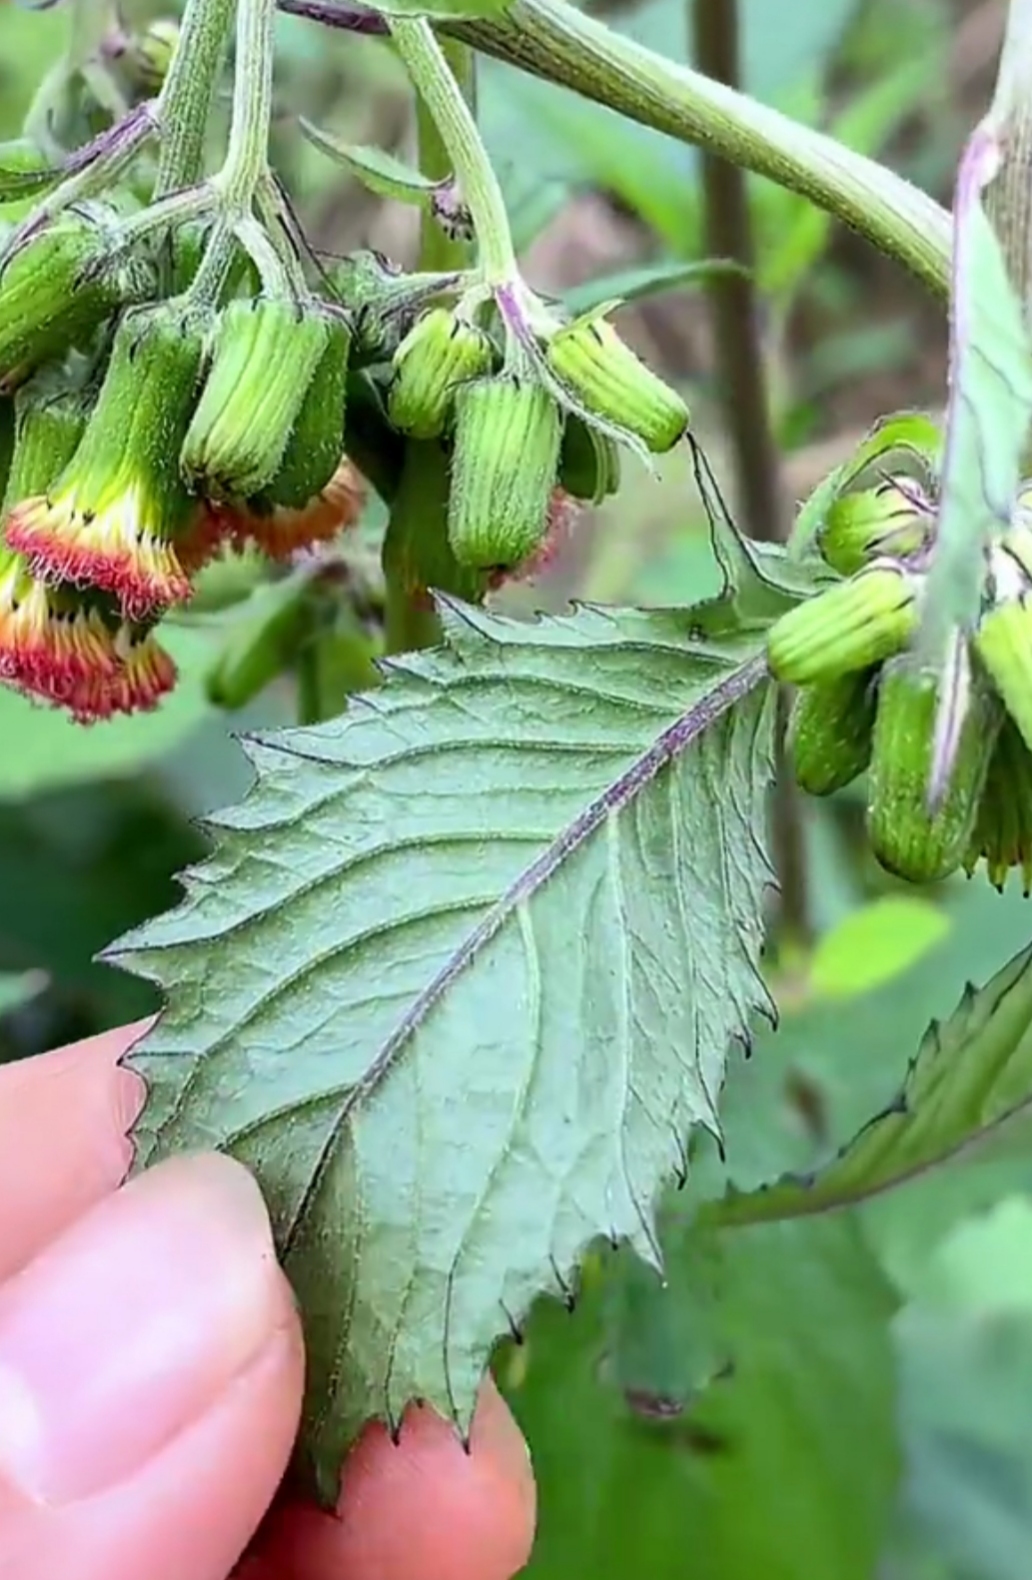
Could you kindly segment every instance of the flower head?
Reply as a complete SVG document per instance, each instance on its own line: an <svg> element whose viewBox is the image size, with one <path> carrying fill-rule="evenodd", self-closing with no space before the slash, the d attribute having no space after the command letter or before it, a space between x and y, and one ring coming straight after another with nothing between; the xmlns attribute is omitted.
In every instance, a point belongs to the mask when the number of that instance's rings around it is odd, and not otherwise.
<svg viewBox="0 0 1032 1580"><path fill-rule="evenodd" d="M200 337L186 330L180 321L159 311L129 315L119 329L99 399L78 449L47 493L24 499L12 508L6 527L7 543L25 556L34 575L49 581L94 587L114 594L128 619L142 619L151 611L189 598L192 584L178 556L177 541L190 522L195 508L179 476L177 458L198 378L202 349Z"/></svg>
<svg viewBox="0 0 1032 1580"><path fill-rule="evenodd" d="M96 673L71 691L66 703L79 723L88 723L118 715L152 710L175 686L177 675L175 663L147 626L124 622L110 632L117 665L112 673Z"/></svg>
<svg viewBox="0 0 1032 1580"><path fill-rule="evenodd" d="M175 666L146 629L124 621L112 599L67 585L58 587L34 578L22 557L0 547L0 679L29 696L65 708L83 722L152 707L175 684Z"/></svg>
<svg viewBox="0 0 1032 1580"><path fill-rule="evenodd" d="M258 298L232 301L221 315L210 370L180 446L183 474L198 493L223 502L251 498L266 489L279 471L292 430L329 340L328 320L317 314L300 312L295 301Z"/></svg>
<svg viewBox="0 0 1032 1580"><path fill-rule="evenodd" d="M558 486L552 490L547 513L545 533L540 543L527 559L510 571L498 570L488 576L488 588L494 591L507 582L532 580L545 574L553 567L571 538L585 511L584 503Z"/></svg>
<svg viewBox="0 0 1032 1580"><path fill-rule="evenodd" d="M0 565L0 677L22 689L60 704L93 676L110 677L118 666L110 635L98 608L70 589L54 588L34 578L20 556L5 552Z"/></svg>
<svg viewBox="0 0 1032 1580"><path fill-rule="evenodd" d="M358 521L367 497L366 480L345 456L327 485L301 508L277 506L266 512L240 507L207 506L207 521L196 528L198 545L228 541L241 550L251 542L272 559L283 560L300 550L331 541Z"/></svg>
<svg viewBox="0 0 1032 1580"><path fill-rule="evenodd" d="M54 580L108 590L116 596L128 616L139 617L154 608L185 601L191 594L190 580L180 563L172 537L162 535L159 509L140 478L115 478L100 490L91 489L88 478L77 485L74 478L49 497L40 496L14 507L8 525L8 541L27 557L34 573Z"/></svg>

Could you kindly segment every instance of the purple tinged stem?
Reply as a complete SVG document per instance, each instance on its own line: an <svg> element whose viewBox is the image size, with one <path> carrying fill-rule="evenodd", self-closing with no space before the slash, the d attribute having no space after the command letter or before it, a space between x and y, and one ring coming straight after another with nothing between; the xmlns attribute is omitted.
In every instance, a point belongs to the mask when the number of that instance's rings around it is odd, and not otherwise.
<svg viewBox="0 0 1032 1580"><path fill-rule="evenodd" d="M334 3L334 0L279 0L279 9L285 12L335 27L367 35L387 35L389 30L386 18L361 6Z"/></svg>

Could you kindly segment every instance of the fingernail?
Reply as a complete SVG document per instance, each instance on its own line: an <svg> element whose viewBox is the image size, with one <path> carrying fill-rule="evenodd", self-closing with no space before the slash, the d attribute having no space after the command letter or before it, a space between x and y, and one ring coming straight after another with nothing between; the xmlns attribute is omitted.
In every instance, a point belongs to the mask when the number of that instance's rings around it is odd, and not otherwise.
<svg viewBox="0 0 1032 1580"><path fill-rule="evenodd" d="M106 1199L0 1290L0 1474L33 1501L59 1505L95 1494L129 1476L200 1415L228 1381L249 1363L280 1318L282 1290L264 1205L254 1181L240 1166L219 1155L170 1159Z"/></svg>

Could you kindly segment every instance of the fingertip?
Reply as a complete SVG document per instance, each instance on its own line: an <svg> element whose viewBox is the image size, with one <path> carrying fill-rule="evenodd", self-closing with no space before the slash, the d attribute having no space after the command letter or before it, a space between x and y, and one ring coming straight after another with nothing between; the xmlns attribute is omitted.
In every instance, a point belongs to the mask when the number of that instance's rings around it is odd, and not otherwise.
<svg viewBox="0 0 1032 1580"><path fill-rule="evenodd" d="M127 1135L145 1102L145 1088L139 1076L119 1062L154 1023L150 1018L0 1069L0 1279L11 1275L72 1222L120 1184L130 1167L133 1151Z"/></svg>
<svg viewBox="0 0 1032 1580"><path fill-rule="evenodd" d="M451 1424L427 1407L410 1406L396 1444L381 1423L370 1424L346 1461L336 1518L308 1508L284 1507L276 1511L242 1580L368 1580L511 1580L530 1558L536 1520L536 1494L527 1446L503 1399L489 1378L481 1390L467 1452Z"/></svg>
<svg viewBox="0 0 1032 1580"><path fill-rule="evenodd" d="M368 1427L345 1464L338 1510L357 1575L412 1576L414 1559L420 1580L507 1580L527 1563L533 1538L536 1512L536 1492L526 1442L491 1378L482 1385L467 1447L462 1444L453 1425L427 1406L409 1406L396 1443L379 1422ZM405 1510L405 1520L399 1523L398 1510Z"/></svg>

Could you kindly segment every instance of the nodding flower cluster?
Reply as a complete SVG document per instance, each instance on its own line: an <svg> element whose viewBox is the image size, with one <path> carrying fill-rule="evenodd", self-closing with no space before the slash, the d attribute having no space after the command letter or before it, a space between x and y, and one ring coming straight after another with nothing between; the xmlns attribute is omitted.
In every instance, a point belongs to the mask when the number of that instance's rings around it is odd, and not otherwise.
<svg viewBox="0 0 1032 1580"><path fill-rule="evenodd" d="M989 546L981 618L961 646L955 674L957 737L945 783L933 789L943 675L927 667L913 647L926 590L936 515L935 488L900 475L840 496L827 515L818 543L826 563L845 578L782 616L768 635L768 659L773 675L798 687L789 727L788 752L797 780L810 794L831 795L868 769L867 823L873 852L887 870L912 882L936 882L963 866L971 874L983 860L991 881L1001 889L1011 869L1020 869L1027 895L1032 883L1032 491L1020 495L1011 523Z"/></svg>
<svg viewBox="0 0 1032 1580"><path fill-rule="evenodd" d="M671 449L688 430L688 407L620 338L600 307L575 318L542 303L518 280L489 288L475 267L453 276L405 276L375 255L343 272L351 292L296 248L288 269L270 229L252 257L231 226L185 221L135 226L145 194L117 186L103 199L36 214L0 249L0 440L0 595L0 679L86 722L153 706L175 682L175 667L155 634L164 614L191 599L199 572L219 553L254 549L278 561L335 538L362 513L366 483L346 456L346 436L372 476L399 484L405 452L429 445L446 473L447 499L411 554L414 594L429 597L429 569L447 561L474 596L546 565L584 501L600 502L620 486L620 444L657 455ZM161 27L136 40L112 39L112 57L145 86L164 74L175 45L175 30ZM0 159L0 228L5 174L13 191L36 156L24 138Z"/></svg>
<svg viewBox="0 0 1032 1580"><path fill-rule="evenodd" d="M154 706L176 681L175 666L154 633L164 613L190 599L196 574L221 548L255 545L274 560L333 537L356 520L364 502L364 481L343 455L350 330L344 317L264 296L232 300L219 313L194 311L188 298L150 301L155 275L141 260L110 261L110 216L96 205L65 215L15 251L0 272L0 418L6 429L6 479L0 511L0 679L87 722Z"/></svg>

